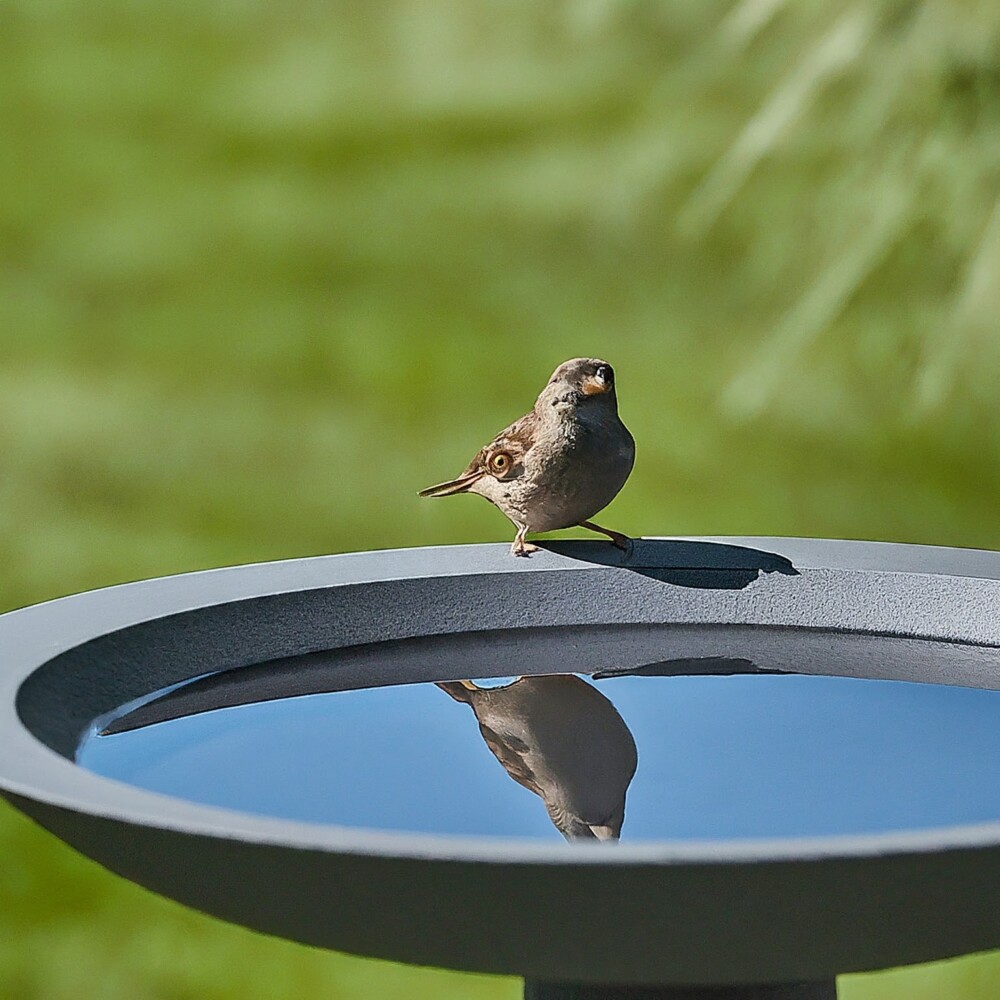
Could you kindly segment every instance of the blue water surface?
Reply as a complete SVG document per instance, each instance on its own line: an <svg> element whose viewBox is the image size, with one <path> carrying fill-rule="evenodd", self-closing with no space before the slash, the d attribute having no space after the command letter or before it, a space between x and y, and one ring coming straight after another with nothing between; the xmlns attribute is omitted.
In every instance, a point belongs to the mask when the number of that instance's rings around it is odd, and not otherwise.
<svg viewBox="0 0 1000 1000"><path fill-rule="evenodd" d="M785 837L918 829L1000 819L1000 693L959 687L814 676L624 677L592 682L613 704L633 734L639 763L628 791L622 841ZM539 797L511 779L482 739L472 711L429 683L303 696L211 711L112 736L92 736L82 745L77 761L92 771L149 790L197 802L281 818L382 829L561 840Z"/></svg>

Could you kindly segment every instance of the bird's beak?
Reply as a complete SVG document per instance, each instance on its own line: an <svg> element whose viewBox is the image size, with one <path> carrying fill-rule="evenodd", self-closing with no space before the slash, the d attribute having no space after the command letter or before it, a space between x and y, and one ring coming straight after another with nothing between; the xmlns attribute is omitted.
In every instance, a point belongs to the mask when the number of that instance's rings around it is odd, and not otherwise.
<svg viewBox="0 0 1000 1000"><path fill-rule="evenodd" d="M620 825L603 825L605 826L592 825L590 828L595 837L600 841L617 840L620 838Z"/></svg>
<svg viewBox="0 0 1000 1000"><path fill-rule="evenodd" d="M436 485L419 491L418 496L423 497L440 497L452 495L468 491L472 485L485 475L485 470L479 470L457 479Z"/></svg>

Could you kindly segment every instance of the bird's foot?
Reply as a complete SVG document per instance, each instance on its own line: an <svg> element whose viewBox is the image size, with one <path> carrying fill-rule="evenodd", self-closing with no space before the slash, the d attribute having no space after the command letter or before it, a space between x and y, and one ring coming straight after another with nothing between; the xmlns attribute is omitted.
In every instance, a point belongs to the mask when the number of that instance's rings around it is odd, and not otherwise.
<svg viewBox="0 0 1000 1000"><path fill-rule="evenodd" d="M539 551L539 547L531 543L523 542L519 544L515 542L511 549L511 554L515 556L528 557L533 553Z"/></svg>
<svg viewBox="0 0 1000 1000"><path fill-rule="evenodd" d="M533 553L539 551L539 547L531 543L527 542L522 538L518 537L513 543L511 549L511 555L526 557Z"/></svg>
<svg viewBox="0 0 1000 1000"><path fill-rule="evenodd" d="M630 551L632 543L632 539L628 536L622 533L602 527L591 521L581 521L578 526L606 535L614 546L621 550L626 552Z"/></svg>
<svg viewBox="0 0 1000 1000"><path fill-rule="evenodd" d="M632 543L632 539L628 536L621 533L608 531L609 539L612 545L621 550L627 552L631 549Z"/></svg>

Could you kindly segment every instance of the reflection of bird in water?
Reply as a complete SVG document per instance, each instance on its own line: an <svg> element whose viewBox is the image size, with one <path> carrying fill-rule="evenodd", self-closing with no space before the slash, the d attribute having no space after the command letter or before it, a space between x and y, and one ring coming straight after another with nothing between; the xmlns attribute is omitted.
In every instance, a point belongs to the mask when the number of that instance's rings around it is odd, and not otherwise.
<svg viewBox="0 0 1000 1000"><path fill-rule="evenodd" d="M626 792L637 766L637 753L632 734L612 703L592 685L573 675L525 676L504 687L480 688L469 681L442 682L437 685L457 701L468 703L476 715L485 743L514 780L542 798L552 822L567 839L618 840L624 818Z"/></svg>

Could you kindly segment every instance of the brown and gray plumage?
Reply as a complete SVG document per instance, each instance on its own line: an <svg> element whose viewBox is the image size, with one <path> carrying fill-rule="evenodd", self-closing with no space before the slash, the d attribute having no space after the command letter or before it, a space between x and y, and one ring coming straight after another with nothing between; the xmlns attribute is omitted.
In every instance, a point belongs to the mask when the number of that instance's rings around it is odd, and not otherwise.
<svg viewBox="0 0 1000 1000"><path fill-rule="evenodd" d="M469 704L475 714L483 740L513 780L541 797L552 822L567 839L618 840L624 819L626 793L637 766L637 752L632 734L612 703L594 687L575 675L524 676L511 684L494 688L480 688L469 681L442 682L437 685L455 700Z"/></svg>
<svg viewBox="0 0 1000 1000"><path fill-rule="evenodd" d="M618 415L613 368L604 360L578 357L560 365L536 400L533 410L502 431L474 457L459 478L422 490L419 496L438 497L465 492L477 493L494 503L518 528L511 552L516 555L527 555L538 548L525 542L525 534L581 526L607 535L616 546L627 549L628 536L596 525L590 519L616 497L632 470L635 454L634 440Z"/></svg>

